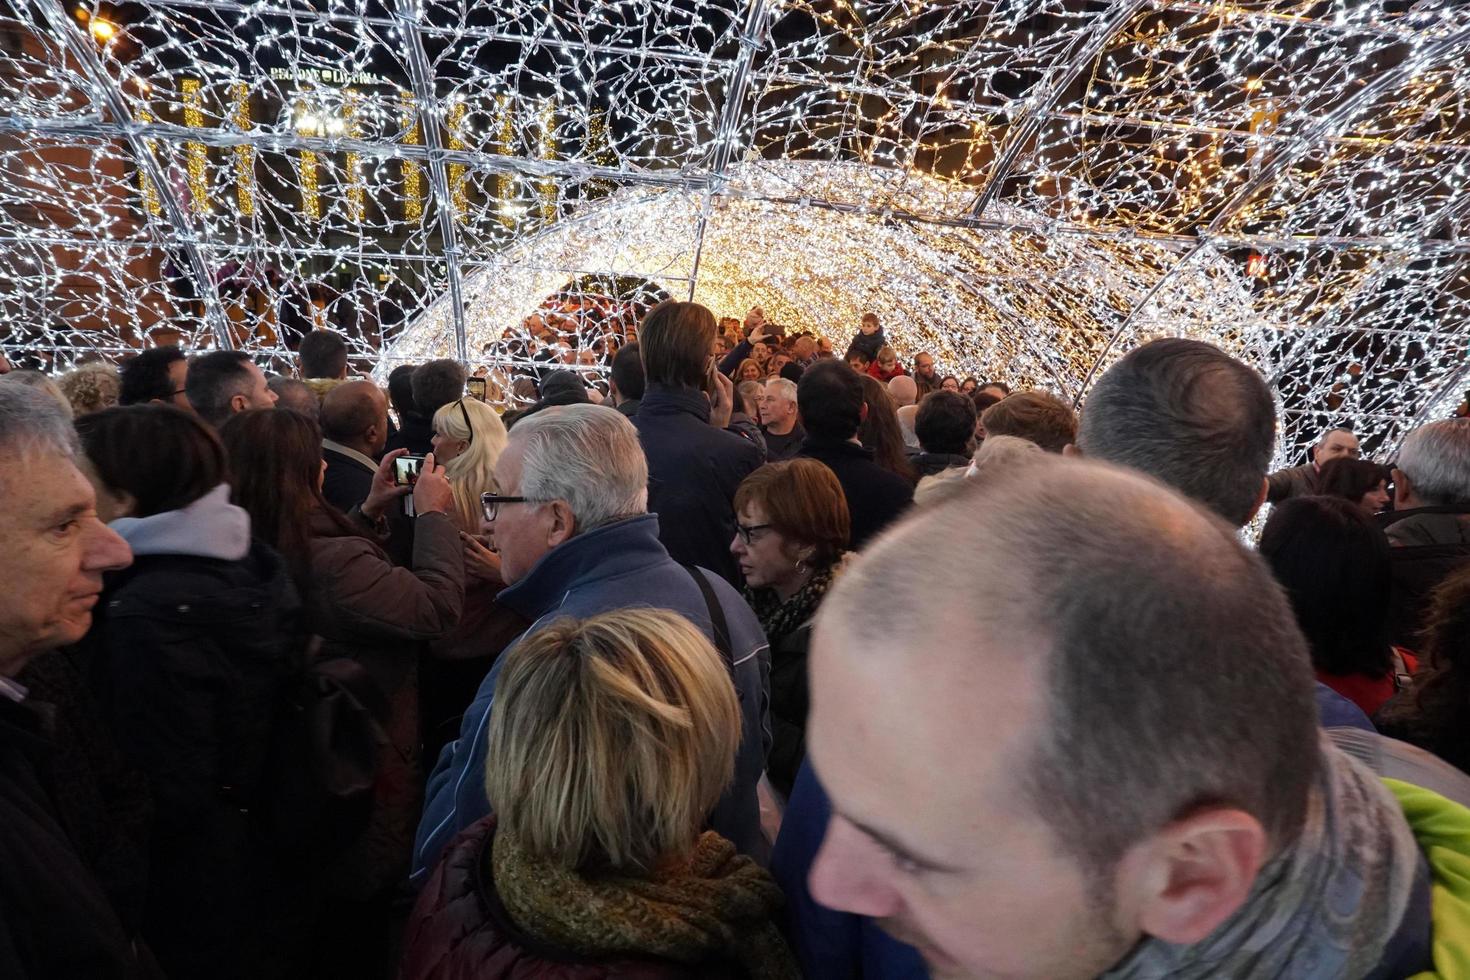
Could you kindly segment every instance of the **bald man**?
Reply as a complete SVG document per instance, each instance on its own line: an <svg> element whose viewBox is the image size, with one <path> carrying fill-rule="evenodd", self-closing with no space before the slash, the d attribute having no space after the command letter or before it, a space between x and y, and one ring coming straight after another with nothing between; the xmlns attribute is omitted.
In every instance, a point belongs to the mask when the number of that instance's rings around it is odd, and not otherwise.
<svg viewBox="0 0 1470 980"><path fill-rule="evenodd" d="M913 378L907 375L899 375L890 379L887 384L888 391L896 406L900 408L917 404L918 389L917 384Z"/></svg>
<svg viewBox="0 0 1470 980"><path fill-rule="evenodd" d="M344 512L363 502L370 491L377 464L374 459L382 454L388 434L387 400L382 390L370 381L354 381L340 384L327 393L321 406L321 422L323 434L323 456L327 466L322 492L329 502Z"/></svg>
<svg viewBox="0 0 1470 980"><path fill-rule="evenodd" d="M1470 844L1458 838L1453 859L1438 852L1435 821L1470 827L1470 812L1414 785L1388 784L1318 735L1307 646L1270 572L1223 521L1150 479L1120 468L1038 455L1033 462L986 472L962 493L920 512L872 545L834 585L819 613L812 646L809 756L832 799L833 816L811 874L812 896L823 905L870 917L919 949L935 977L1090 978L1408 976L1460 954L1469 914L1444 890L1452 864L1470 858ZM1004 574L977 574L976 555Z"/></svg>

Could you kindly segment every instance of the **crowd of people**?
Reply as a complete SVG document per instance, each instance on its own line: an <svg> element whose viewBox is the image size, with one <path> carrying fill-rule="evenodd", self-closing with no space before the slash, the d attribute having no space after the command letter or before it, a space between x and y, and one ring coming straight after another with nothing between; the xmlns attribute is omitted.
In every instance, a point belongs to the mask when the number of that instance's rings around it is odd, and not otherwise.
<svg viewBox="0 0 1470 980"><path fill-rule="evenodd" d="M297 377L268 376L244 353L159 347L54 380L34 371L0 374L0 535L10 580L0 605L0 970L4 978L498 978L1339 977L1467 976L1470 952L1470 418L1421 424L1385 462L1367 461L1349 428L1326 429L1303 465L1273 473L1275 402L1259 373L1207 343L1162 338L1130 351L1099 377L1080 406L996 380L939 376L931 353L900 359L874 314L864 316L843 356L822 338L672 300L655 306L611 358L606 393L566 369L536 373L517 407L498 411L453 359L395 368L385 384L350 376L346 343L329 329L301 337ZM1267 509L1256 545L1241 533Z"/></svg>

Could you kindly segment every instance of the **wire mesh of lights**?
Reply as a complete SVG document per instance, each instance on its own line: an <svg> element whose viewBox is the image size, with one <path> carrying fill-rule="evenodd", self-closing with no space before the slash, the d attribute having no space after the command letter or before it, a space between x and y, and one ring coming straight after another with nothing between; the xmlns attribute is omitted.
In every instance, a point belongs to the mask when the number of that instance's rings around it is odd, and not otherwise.
<svg viewBox="0 0 1470 980"><path fill-rule="evenodd" d="M598 376L625 325L659 296L695 297L728 316L760 303L770 319L845 343L862 311L877 311L901 357L930 350L944 372L1046 387L1078 400L1102 367L1147 337L1178 333L1217 341L1257 364L1281 395L1285 445L1299 444L1326 422L1349 422L1374 446L1390 446L1413 421L1452 410L1470 379L1466 324L1470 303L1470 6L1450 0L1253 0L1231 3L1154 0L833 0L503 0L148 0L141 2L19 0L0 16L0 342L13 359L116 355L159 340L245 349L280 367L292 332L328 325L348 334L358 364L384 368L438 353L506 378L536 353Z"/></svg>

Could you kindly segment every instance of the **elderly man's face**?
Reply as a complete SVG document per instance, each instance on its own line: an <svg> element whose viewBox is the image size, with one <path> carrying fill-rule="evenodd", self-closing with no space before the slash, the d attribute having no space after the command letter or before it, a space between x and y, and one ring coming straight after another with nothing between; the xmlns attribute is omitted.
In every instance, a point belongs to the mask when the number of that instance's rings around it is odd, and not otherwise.
<svg viewBox="0 0 1470 980"><path fill-rule="evenodd" d="M1314 462L1319 468L1331 459L1342 458L1356 459L1360 457L1360 445L1354 434L1340 430L1332 430L1314 450Z"/></svg>
<svg viewBox="0 0 1470 980"><path fill-rule="evenodd" d="M0 591L0 675L13 676L34 655L81 640L91 625L92 611L101 592L103 572L127 567L133 559L126 543L98 519L92 486L71 460L54 452L6 458L0 465L0 487L7 505L0 509L0 551L5 555L7 587Z"/></svg>
<svg viewBox="0 0 1470 980"><path fill-rule="evenodd" d="M763 422L767 425L778 424L795 417L797 410L797 403L789 399L768 385L762 392L760 399L760 409Z"/></svg>
<svg viewBox="0 0 1470 980"><path fill-rule="evenodd" d="M950 666L956 662L917 651L902 629L885 636L857 635L830 619L819 622L811 660L814 701L809 727L810 756L833 804L833 817L809 878L813 894L821 904L876 918L885 930L920 949L934 978L1028 978L1070 980L1094 977L1125 955L1134 940L1116 925L1114 908L1100 908L1086 878L1020 790L1045 698L1039 657L1020 662L997 649L993 664L1007 673L1006 684L993 684L993 674Z"/></svg>

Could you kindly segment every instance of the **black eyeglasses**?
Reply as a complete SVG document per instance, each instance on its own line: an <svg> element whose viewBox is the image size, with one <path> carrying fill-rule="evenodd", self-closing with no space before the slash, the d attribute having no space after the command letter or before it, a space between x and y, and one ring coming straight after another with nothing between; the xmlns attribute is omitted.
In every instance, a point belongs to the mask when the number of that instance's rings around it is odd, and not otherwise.
<svg viewBox="0 0 1470 980"><path fill-rule="evenodd" d="M464 403L464 398L461 398L457 403L462 415L467 430L469 434L467 444L472 446L474 437L474 433L467 410Z"/></svg>
<svg viewBox="0 0 1470 980"><path fill-rule="evenodd" d="M519 503L537 503L542 502L521 496L503 495L492 492L486 492L481 495L482 509L486 520L492 522L496 521L499 507L504 504Z"/></svg>
<svg viewBox="0 0 1470 980"><path fill-rule="evenodd" d="M771 524L742 525L737 522L736 526L737 534L746 546L752 545L752 537L755 532L771 528Z"/></svg>

